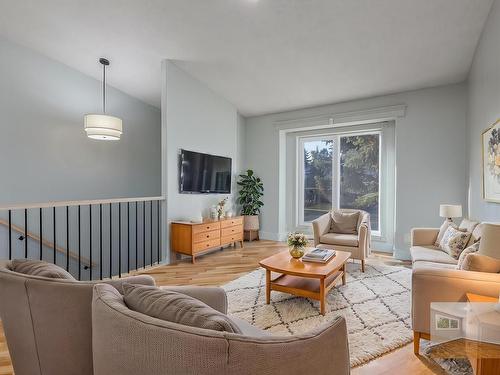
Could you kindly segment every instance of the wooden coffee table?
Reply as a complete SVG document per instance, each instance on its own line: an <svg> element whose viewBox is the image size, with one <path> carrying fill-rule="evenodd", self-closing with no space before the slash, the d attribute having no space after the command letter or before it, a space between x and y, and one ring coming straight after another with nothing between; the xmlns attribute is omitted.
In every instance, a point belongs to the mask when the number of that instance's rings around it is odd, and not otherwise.
<svg viewBox="0 0 500 375"><path fill-rule="evenodd" d="M325 313L325 297L327 292L341 279L344 286L346 281L345 265L351 254L350 252L336 251L336 255L325 264L309 262L305 262L292 258L288 251L283 251L259 262L260 266L266 269L266 303L270 304L270 296L271 290L279 291L320 301L320 311L323 316ZM271 272L280 273L278 277L271 279ZM313 249L309 248L306 252Z"/></svg>

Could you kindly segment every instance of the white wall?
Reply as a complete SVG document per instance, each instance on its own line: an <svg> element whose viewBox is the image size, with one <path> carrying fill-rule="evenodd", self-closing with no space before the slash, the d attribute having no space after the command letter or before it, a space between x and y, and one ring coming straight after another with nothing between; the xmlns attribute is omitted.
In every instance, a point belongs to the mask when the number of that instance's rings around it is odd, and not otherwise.
<svg viewBox="0 0 500 375"><path fill-rule="evenodd" d="M500 204L487 202L482 199L482 187L481 136L482 132L500 118L500 1L495 1L493 5L478 46L476 52L469 77L468 129L467 138L469 157L468 171L470 192L469 197L470 217L481 220L490 221L500 221Z"/></svg>
<svg viewBox="0 0 500 375"><path fill-rule="evenodd" d="M395 255L399 258L408 258L409 233L412 227L421 226L439 226L442 220L438 214L439 203L452 203L465 204L466 200L467 158L465 132L466 122L466 88L463 83L435 88L413 91L361 100L270 115L246 118L246 149L245 166L253 169L263 179L265 191L261 222L261 234L268 238L280 238L284 234L279 232L278 200L284 198L279 195L279 136L275 123L281 120L348 112L402 104L407 106L405 117L396 120L396 208Z"/></svg>
<svg viewBox="0 0 500 375"><path fill-rule="evenodd" d="M242 155L238 150L243 150L242 145L244 134L243 124L244 120L233 105L212 91L199 81L192 77L170 61L163 61L164 86L162 102L162 137L164 144L163 166L164 180L164 193L167 197L167 212L165 217L166 221L192 218L201 213L205 217L209 216L210 208L226 196L230 196L233 201L236 190L236 175L241 171ZM181 148L201 152L224 156L232 158L233 179L232 194L179 194L178 153Z"/></svg>
<svg viewBox="0 0 500 375"><path fill-rule="evenodd" d="M33 51L0 38L0 180L0 204L125 197L156 196L160 195L160 136L161 126L159 109L153 107L112 88L108 88L108 112L123 118L124 134L119 142L105 142L88 139L83 129L83 114L101 110L101 83L96 80ZM112 75L113 64L107 74ZM96 60L96 70L101 68Z"/></svg>

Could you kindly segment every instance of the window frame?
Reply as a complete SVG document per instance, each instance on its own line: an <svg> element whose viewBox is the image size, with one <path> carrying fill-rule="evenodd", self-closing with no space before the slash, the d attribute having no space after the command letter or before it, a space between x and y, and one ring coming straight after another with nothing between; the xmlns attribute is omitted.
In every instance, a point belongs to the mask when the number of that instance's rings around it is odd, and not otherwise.
<svg viewBox="0 0 500 375"><path fill-rule="evenodd" d="M379 227L377 231L372 231L372 237L379 238L383 238L383 230L384 226L382 222L384 216L382 212L384 208L384 201L382 174L383 176L383 160L382 156L383 132L381 129L353 131L346 131L328 134L298 136L297 139L297 179L296 184L297 188L296 195L296 227L310 227L312 221L304 221L304 183L304 144L308 142L329 140L333 140L332 167L332 183L336 181L338 182L332 186L332 204L330 209L335 209L339 207L340 199L340 141L343 137L367 135L372 135L377 134L379 138L379 160L378 183L378 221Z"/></svg>

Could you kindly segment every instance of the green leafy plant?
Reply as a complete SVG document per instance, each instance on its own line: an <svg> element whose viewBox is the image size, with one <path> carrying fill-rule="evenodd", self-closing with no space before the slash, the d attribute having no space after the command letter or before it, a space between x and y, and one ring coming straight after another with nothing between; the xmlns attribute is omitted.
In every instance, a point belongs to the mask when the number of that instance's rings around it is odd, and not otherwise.
<svg viewBox="0 0 500 375"><path fill-rule="evenodd" d="M242 207L242 215L258 215L263 204L261 200L263 193L264 189L263 184L260 178L255 176L253 170L248 169L245 174L239 175L239 181L236 183L240 186L239 195L237 201Z"/></svg>

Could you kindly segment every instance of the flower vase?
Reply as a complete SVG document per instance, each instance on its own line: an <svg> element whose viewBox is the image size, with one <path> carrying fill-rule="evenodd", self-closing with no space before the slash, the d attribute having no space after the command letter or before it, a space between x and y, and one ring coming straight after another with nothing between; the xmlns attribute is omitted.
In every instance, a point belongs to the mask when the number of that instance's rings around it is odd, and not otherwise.
<svg viewBox="0 0 500 375"><path fill-rule="evenodd" d="M291 256L295 259L300 259L305 253L305 248L302 246L291 246L289 250Z"/></svg>

